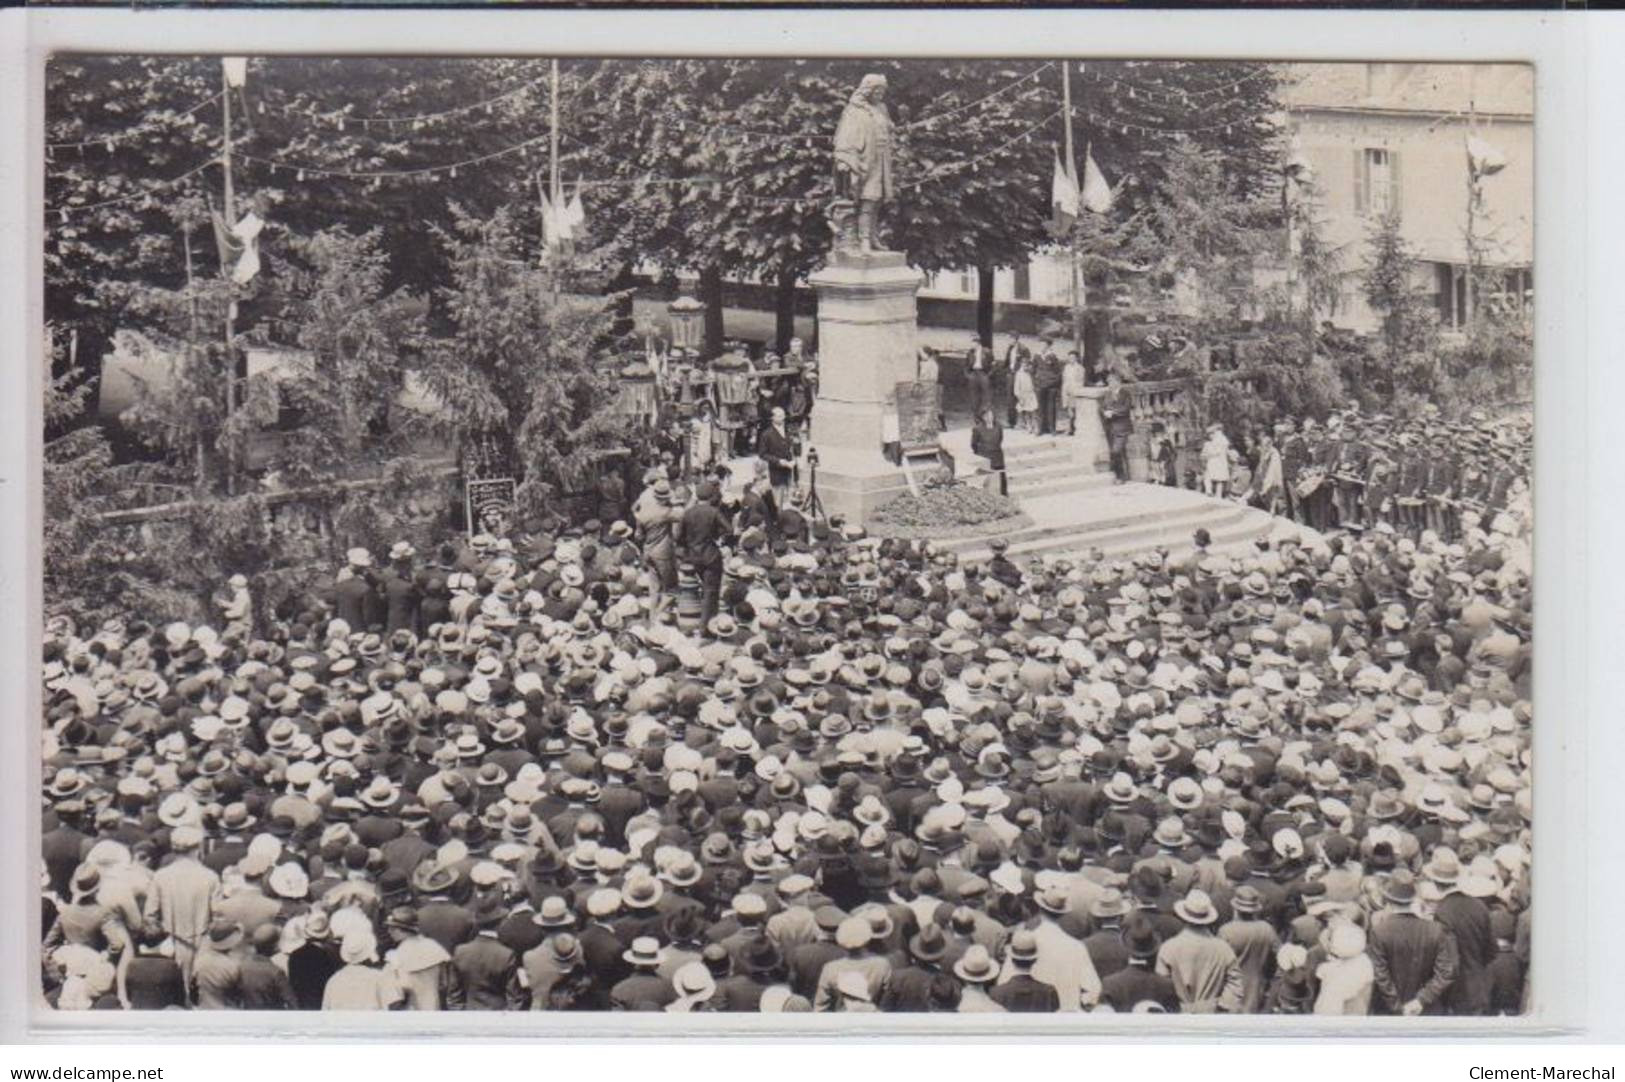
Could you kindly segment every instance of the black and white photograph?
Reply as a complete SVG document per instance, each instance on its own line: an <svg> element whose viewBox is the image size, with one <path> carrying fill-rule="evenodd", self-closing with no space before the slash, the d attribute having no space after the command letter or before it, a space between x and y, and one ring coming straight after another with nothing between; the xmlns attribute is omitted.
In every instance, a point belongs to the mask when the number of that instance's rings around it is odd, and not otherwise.
<svg viewBox="0 0 1625 1082"><path fill-rule="evenodd" d="M1401 1025L1532 1012L1535 71L1531 64L1068 57L219 55L56 52L45 64L41 558L37 819L34 1003L41 1012L144 1012L153 1031L197 1012L433 1012L1054 1014L1083 1031L1106 1015L1385 1017Z"/></svg>

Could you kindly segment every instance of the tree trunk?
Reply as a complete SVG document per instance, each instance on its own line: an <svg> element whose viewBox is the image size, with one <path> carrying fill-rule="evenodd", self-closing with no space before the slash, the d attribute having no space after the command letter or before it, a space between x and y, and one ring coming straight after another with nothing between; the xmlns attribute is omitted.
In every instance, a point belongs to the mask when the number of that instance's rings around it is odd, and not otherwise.
<svg viewBox="0 0 1625 1082"><path fill-rule="evenodd" d="M707 359L719 356L723 351L724 329L723 296L723 281L720 267L713 264L702 269L699 281L700 300L705 304L702 356Z"/></svg>
<svg viewBox="0 0 1625 1082"><path fill-rule="evenodd" d="M994 303L995 271L993 267L981 266L977 268L978 290L976 313L976 331L978 339L991 349L993 339L995 307Z"/></svg>
<svg viewBox="0 0 1625 1082"><path fill-rule="evenodd" d="M795 336L795 308L797 273L792 269L781 269L777 277L775 351L782 356L788 352L790 340Z"/></svg>

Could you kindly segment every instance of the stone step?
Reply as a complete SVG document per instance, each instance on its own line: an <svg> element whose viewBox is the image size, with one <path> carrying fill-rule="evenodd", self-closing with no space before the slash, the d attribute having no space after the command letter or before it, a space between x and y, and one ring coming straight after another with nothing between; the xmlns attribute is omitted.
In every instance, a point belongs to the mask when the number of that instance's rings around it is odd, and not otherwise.
<svg viewBox="0 0 1625 1082"><path fill-rule="evenodd" d="M1038 476L1026 475L1011 478L1009 489L1011 497L1019 502L1023 502L1065 494L1079 495L1110 488L1113 480L1110 474L1101 474L1071 470Z"/></svg>
<svg viewBox="0 0 1625 1082"><path fill-rule="evenodd" d="M1106 528L1092 527L1083 531L1061 532L1011 545L1010 555L1050 555L1066 552L1083 552L1099 547L1107 556L1116 557L1146 551L1159 546L1190 546L1192 536L1197 528L1206 528L1216 543L1233 541L1248 536L1245 509L1233 512L1197 511L1161 516Z"/></svg>
<svg viewBox="0 0 1625 1082"><path fill-rule="evenodd" d="M1004 449L1007 466L1013 463L1026 463L1034 459L1053 456L1071 456L1076 447L1076 441L1070 438L1048 438L1011 445L1007 444Z"/></svg>
<svg viewBox="0 0 1625 1082"><path fill-rule="evenodd" d="M1012 555L1028 551L1045 551L1058 545L1070 545L1086 549L1097 543L1097 539L1109 540L1144 532L1159 535L1188 536L1198 526L1207 526L1210 531L1230 525L1240 518L1247 509L1240 505L1203 501L1191 505L1139 507L1082 521L1049 514L1054 505L1025 508L1038 524L1005 536ZM943 541L942 546L967 558L985 558L989 551L985 537ZM1053 502L1058 503L1074 501L1076 496L1065 495Z"/></svg>
<svg viewBox="0 0 1625 1082"><path fill-rule="evenodd" d="M1188 554L1192 548L1191 537L1197 527L1208 528L1215 549L1225 556L1240 555L1267 524L1243 515L1226 522L1198 516L1184 517L1102 531L1073 532L1012 544L1006 554L1013 559L1037 557L1054 558L1066 555L1080 556L1097 548L1107 559L1128 559L1163 546L1176 556ZM992 553L985 549L960 554L962 560L986 560Z"/></svg>

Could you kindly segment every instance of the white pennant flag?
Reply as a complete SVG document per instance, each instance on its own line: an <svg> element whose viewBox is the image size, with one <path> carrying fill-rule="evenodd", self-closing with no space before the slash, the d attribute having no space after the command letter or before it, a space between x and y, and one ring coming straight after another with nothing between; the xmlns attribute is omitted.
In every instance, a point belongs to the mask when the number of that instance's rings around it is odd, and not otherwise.
<svg viewBox="0 0 1625 1082"><path fill-rule="evenodd" d="M1086 149L1085 169L1081 191L1081 201L1083 206L1090 211L1097 214L1109 213L1113 203L1113 193L1095 162L1090 151Z"/></svg>
<svg viewBox="0 0 1625 1082"><path fill-rule="evenodd" d="M242 88L246 81L247 57L223 57L222 62L226 81L230 88Z"/></svg>
<svg viewBox="0 0 1625 1082"><path fill-rule="evenodd" d="M553 203L544 191L541 195L541 210L545 243L548 248L556 248L570 241L573 235L572 223L568 206Z"/></svg>
<svg viewBox="0 0 1625 1082"><path fill-rule="evenodd" d="M1079 213L1079 193L1077 183L1072 169L1062 164L1057 152L1054 162L1051 203L1052 213L1051 229L1057 235L1064 235L1070 230Z"/></svg>
<svg viewBox="0 0 1625 1082"><path fill-rule="evenodd" d="M257 239L264 225L264 221L251 211L231 230L232 234L242 245L243 250L233 270L232 277L237 284L242 285L253 279L261 269Z"/></svg>
<svg viewBox="0 0 1625 1082"><path fill-rule="evenodd" d="M1508 165L1506 155L1497 147L1475 136L1467 136L1466 144L1471 172L1478 176L1495 175Z"/></svg>
<svg viewBox="0 0 1625 1082"><path fill-rule="evenodd" d="M575 191L568 203L565 212L572 235L578 230L584 227L586 219L584 207L581 196L581 185L579 179Z"/></svg>

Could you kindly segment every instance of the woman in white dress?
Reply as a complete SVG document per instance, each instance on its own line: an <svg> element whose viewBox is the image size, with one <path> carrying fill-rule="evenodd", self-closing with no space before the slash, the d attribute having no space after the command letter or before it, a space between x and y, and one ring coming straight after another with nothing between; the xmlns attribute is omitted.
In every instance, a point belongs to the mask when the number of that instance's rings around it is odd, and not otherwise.
<svg viewBox="0 0 1625 1082"><path fill-rule="evenodd" d="M1204 468L1204 490L1209 496L1227 497L1230 480L1230 444L1219 424L1209 425L1207 437L1201 452Z"/></svg>
<svg viewBox="0 0 1625 1082"><path fill-rule="evenodd" d="M1032 367L1033 362L1029 359L1018 362L1014 375L1013 390L1017 414L1018 426L1025 431L1035 434L1038 430L1038 411L1039 407Z"/></svg>

